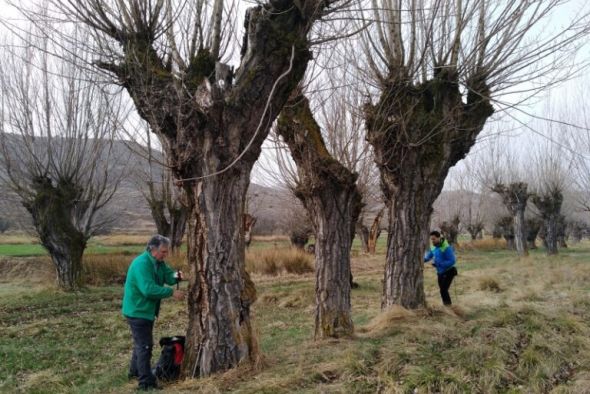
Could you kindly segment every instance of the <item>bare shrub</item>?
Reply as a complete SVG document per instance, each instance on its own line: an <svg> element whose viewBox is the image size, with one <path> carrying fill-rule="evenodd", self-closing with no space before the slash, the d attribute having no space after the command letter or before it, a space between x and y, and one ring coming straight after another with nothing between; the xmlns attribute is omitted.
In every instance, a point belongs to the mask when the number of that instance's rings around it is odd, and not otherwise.
<svg viewBox="0 0 590 394"><path fill-rule="evenodd" d="M83 256L83 280L86 285L101 286L112 284L123 284L125 280L126 274L129 266L138 253L126 252L120 253L98 254L88 254ZM172 267L188 272L185 256L172 255L167 259L167 263Z"/></svg>
<svg viewBox="0 0 590 394"><path fill-rule="evenodd" d="M495 279L491 277L484 277L479 279L479 289L485 291L489 291L497 293L502 292L503 290Z"/></svg>
<svg viewBox="0 0 590 394"><path fill-rule="evenodd" d="M459 244L455 247L458 251L467 250L489 251L496 250L506 249L506 242L507 241L493 238L488 238L486 239L476 240Z"/></svg>
<svg viewBox="0 0 590 394"><path fill-rule="evenodd" d="M248 251L246 258L246 270L251 273L261 274L275 276L283 272L301 275L306 273L313 272L313 257L298 249L294 248L289 248L277 249L273 248L264 250Z"/></svg>
<svg viewBox="0 0 590 394"><path fill-rule="evenodd" d="M287 273L292 273L300 275L306 273L313 272L314 270L311 260L308 255L299 253L288 256L283 262L283 267Z"/></svg>

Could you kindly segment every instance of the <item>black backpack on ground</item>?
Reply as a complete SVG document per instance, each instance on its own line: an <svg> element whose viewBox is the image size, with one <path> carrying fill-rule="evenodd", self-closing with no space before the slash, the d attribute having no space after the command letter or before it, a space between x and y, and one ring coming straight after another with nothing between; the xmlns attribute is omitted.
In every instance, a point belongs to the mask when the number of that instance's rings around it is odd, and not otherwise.
<svg viewBox="0 0 590 394"><path fill-rule="evenodd" d="M185 336L175 336L173 337L162 337L159 342L162 349L160 357L153 371L154 375L160 380L165 381L170 381L178 379L184 354Z"/></svg>

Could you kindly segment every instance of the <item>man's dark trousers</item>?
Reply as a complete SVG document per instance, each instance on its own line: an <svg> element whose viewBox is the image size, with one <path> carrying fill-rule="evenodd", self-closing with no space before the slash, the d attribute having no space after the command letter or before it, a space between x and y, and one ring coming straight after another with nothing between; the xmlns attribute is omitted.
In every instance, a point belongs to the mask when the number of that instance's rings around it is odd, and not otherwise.
<svg viewBox="0 0 590 394"><path fill-rule="evenodd" d="M148 388L156 386L156 379L151 370L151 362L153 343L153 337L152 335L154 322L150 320L138 318L134 318L126 317L130 327L133 339L133 351L129 371L129 376L137 376L140 388Z"/></svg>
<svg viewBox="0 0 590 394"><path fill-rule="evenodd" d="M457 269L453 266L443 273L438 275L438 283L442 300L444 305L451 305L452 303L451 298L449 294L449 289L454 278L457 274Z"/></svg>

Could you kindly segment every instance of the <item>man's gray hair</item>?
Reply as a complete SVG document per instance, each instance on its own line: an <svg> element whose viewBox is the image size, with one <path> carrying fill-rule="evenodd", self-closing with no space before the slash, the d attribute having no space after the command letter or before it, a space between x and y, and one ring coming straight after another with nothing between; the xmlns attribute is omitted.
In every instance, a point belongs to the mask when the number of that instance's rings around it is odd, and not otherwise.
<svg viewBox="0 0 590 394"><path fill-rule="evenodd" d="M159 249L160 246L163 245L169 246L171 242L170 243L170 239L164 236L157 234L159 235L155 235L148 241L147 246L147 250L150 251Z"/></svg>

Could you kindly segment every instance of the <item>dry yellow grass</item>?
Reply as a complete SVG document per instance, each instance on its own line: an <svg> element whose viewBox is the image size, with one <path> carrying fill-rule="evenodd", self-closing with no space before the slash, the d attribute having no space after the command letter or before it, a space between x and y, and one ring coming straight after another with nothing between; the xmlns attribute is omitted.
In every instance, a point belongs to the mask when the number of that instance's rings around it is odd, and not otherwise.
<svg viewBox="0 0 590 394"><path fill-rule="evenodd" d="M55 277L55 270L49 258L50 257L28 257L26 258L4 258L0 259L0 282L25 282L31 284L53 284Z"/></svg>
<svg viewBox="0 0 590 394"><path fill-rule="evenodd" d="M83 259L84 279L86 284L91 285L103 285L113 283L124 283L127 270L131 262L137 255L125 253L120 254L88 254L84 255ZM188 271L184 254L172 255L167 259L167 263L173 268L180 269L187 273Z"/></svg>
<svg viewBox="0 0 590 394"><path fill-rule="evenodd" d="M590 277L590 247L552 257L547 257L535 251L530 258L520 259L510 252L490 253L463 250L459 252L459 273L451 288L454 305L450 308L442 306L436 282L436 273L432 268L425 270L425 288L428 307L418 311L411 311L396 307L382 313L380 309L384 255L353 260L353 272L361 287L352 291L353 317L358 335L353 339L313 341L314 297L313 275L254 276L259 297L252 307L253 322L264 358L253 365L246 363L226 373L166 385L166 392L223 393L227 392L256 393L322 392L449 393L481 392L588 393L590 377L590 299L588 292ZM110 365L116 365L112 372L100 369L105 364L96 364L96 369L89 369L90 377L79 375L78 380L107 381L123 381L128 354L117 354L120 349L130 344L126 336L114 344ZM156 336L182 332L186 329L187 313L185 304L166 301L156 328ZM135 385L115 383L104 391L131 392ZM88 324L88 334L105 334ZM44 338L35 330L35 346ZM38 327L46 328L50 321L42 320ZM42 382L36 382L31 391L38 390ZM96 264L106 264L105 260L97 260ZM125 256L127 263L135 256ZM72 337L75 346L78 335Z"/></svg>
<svg viewBox="0 0 590 394"><path fill-rule="evenodd" d="M256 235L252 237L253 241L265 242L284 241L289 241L289 237L285 235Z"/></svg>
<svg viewBox="0 0 590 394"><path fill-rule="evenodd" d="M501 249L506 249L506 241L502 239L487 238L483 239L464 241L459 243L454 247L458 251L471 251L475 250L482 251L487 251Z"/></svg>
<svg viewBox="0 0 590 394"><path fill-rule="evenodd" d="M252 273L275 276L281 273L290 273L299 275L312 272L314 269L313 264L314 256L294 248L270 248L272 249L249 250L246 255L246 268L248 272Z"/></svg>
<svg viewBox="0 0 590 394"><path fill-rule="evenodd" d="M368 324L357 329L357 333L372 335L385 333L392 329L399 321L406 320L404 321L414 319L424 313L424 311L409 310L399 305L393 305L393 306L383 311L373 318Z"/></svg>
<svg viewBox="0 0 590 394"><path fill-rule="evenodd" d="M6 233L4 234L0 234L0 244L38 244L39 242L38 238L28 234L22 233Z"/></svg>

